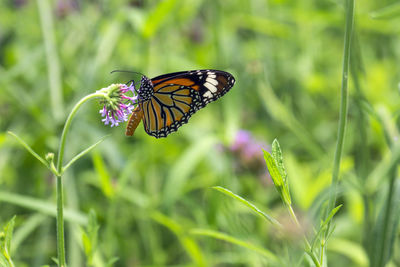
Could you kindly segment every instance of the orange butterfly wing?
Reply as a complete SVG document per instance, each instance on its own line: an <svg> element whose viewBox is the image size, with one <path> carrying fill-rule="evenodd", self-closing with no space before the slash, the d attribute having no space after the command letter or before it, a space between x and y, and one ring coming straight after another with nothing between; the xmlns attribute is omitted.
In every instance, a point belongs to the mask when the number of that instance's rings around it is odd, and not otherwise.
<svg viewBox="0 0 400 267"><path fill-rule="evenodd" d="M172 73L159 76L151 79L153 86L154 92L151 98L140 103L131 116L128 123L126 134L131 136L142 118L143 120L145 131L156 138L165 137L169 134L176 131L179 127L188 122L189 118L198 110L204 107L209 103L219 98L229 91L235 83L234 77L227 72L214 70L197 70L193 71L188 71Z"/></svg>

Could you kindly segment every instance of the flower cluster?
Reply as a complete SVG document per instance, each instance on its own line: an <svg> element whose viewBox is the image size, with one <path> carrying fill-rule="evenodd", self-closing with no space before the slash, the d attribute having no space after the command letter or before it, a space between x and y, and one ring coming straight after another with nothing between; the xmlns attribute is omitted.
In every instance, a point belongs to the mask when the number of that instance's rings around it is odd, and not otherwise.
<svg viewBox="0 0 400 267"><path fill-rule="evenodd" d="M111 123L111 127L116 126L120 123L128 120L128 115L131 114L137 103L138 98L136 94L135 88L133 82L129 85L123 84L114 84L100 91L105 93L104 98L106 98L102 101L103 107L99 112L103 118L102 120L106 126ZM128 96L128 94L132 93L132 96Z"/></svg>
<svg viewBox="0 0 400 267"><path fill-rule="evenodd" d="M265 166L265 161L264 161L262 149L266 149L269 150L269 147L263 143L258 141L254 139L250 132L244 130L240 130L236 135L233 143L230 147L230 151L234 153L239 159L241 163L245 166L256 169L259 168L263 169Z"/></svg>
<svg viewBox="0 0 400 267"><path fill-rule="evenodd" d="M266 184L270 184L269 174L266 167L265 162L263 155L262 149L268 150L268 152L271 148L264 143L256 140L250 132L243 130L237 132L233 143L226 149L231 152L233 156L236 171L241 173L244 172L249 171L257 175Z"/></svg>

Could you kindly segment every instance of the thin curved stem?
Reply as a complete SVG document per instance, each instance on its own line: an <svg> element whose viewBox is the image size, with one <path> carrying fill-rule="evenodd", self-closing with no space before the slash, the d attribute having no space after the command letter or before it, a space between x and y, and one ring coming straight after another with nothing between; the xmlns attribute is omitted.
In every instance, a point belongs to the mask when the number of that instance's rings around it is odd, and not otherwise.
<svg viewBox="0 0 400 267"><path fill-rule="evenodd" d="M93 98L100 97L105 97L104 93L97 92L86 96L83 98L74 106L65 123L61 137L58 153L57 162L57 173L56 177L57 183L56 187L57 203L57 246L58 266L62 267L66 267L65 250L64 231L63 208L64 197L63 196L63 190L62 177L61 175L63 167L62 165L65 147L66 137L70 127L73 118L80 106L85 102Z"/></svg>
<svg viewBox="0 0 400 267"><path fill-rule="evenodd" d="M66 138L67 133L69 129L73 118L79 108L82 104L90 99L98 97L105 97L105 93L95 92L97 93L90 94L83 98L74 106L65 123L62 134L59 148L58 152L57 163L57 170L60 174L61 172L65 146Z"/></svg>

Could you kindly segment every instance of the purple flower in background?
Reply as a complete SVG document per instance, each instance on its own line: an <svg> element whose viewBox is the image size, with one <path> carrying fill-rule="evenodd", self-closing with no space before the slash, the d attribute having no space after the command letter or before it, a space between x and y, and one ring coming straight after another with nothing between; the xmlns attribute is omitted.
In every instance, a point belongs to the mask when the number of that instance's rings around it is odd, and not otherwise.
<svg viewBox="0 0 400 267"><path fill-rule="evenodd" d="M228 148L233 154L236 161L236 167L237 171L241 172L245 170L253 172L257 174L265 179L266 175L269 176L263 155L262 149L269 151L270 147L263 142L255 139L250 132L243 130L238 131L234 140L230 147ZM269 183L270 179L266 179L266 183Z"/></svg>
<svg viewBox="0 0 400 267"><path fill-rule="evenodd" d="M103 118L102 120L106 126L111 123L111 127L118 126L120 123L128 120L128 115L131 114L137 103L137 97L133 83L132 82L129 86L125 84L118 84L108 87L107 93L106 100L102 101L104 105L102 109L99 112ZM128 96L127 93L132 93L132 96Z"/></svg>
<svg viewBox="0 0 400 267"><path fill-rule="evenodd" d="M262 149L269 150L269 147L263 143L258 141L254 139L250 132L244 130L240 130L237 134L233 143L230 147L230 150L238 156L244 165L249 165L247 164L253 165L262 163L262 166L264 162Z"/></svg>

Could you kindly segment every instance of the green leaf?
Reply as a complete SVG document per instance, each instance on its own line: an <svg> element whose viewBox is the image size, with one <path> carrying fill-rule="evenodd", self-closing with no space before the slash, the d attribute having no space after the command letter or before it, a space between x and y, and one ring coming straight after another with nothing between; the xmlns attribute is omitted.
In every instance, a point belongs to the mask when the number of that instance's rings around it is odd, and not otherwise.
<svg viewBox="0 0 400 267"><path fill-rule="evenodd" d="M282 152L278 141L279 140L275 139L274 140L272 144L272 155L275 160L276 164L286 186L287 183L286 178L287 178L287 174L285 168L284 168Z"/></svg>
<svg viewBox="0 0 400 267"><path fill-rule="evenodd" d="M275 160L276 164L277 167L282 177L285 189L283 192L287 201L287 202L290 206L291 203L291 199L290 194L288 181L287 177L287 173L284 166L283 160L283 156L279 143L277 139L274 139L273 143L272 144L272 155Z"/></svg>
<svg viewBox="0 0 400 267"><path fill-rule="evenodd" d="M400 217L400 182L396 181L393 186L392 191L393 189L391 198L387 196L380 211L375 225L372 232L372 237L370 249L369 253L370 255L371 267L385 266L386 263L391 259L393 252L393 248L396 235L397 235ZM396 175L394 172L392 175ZM396 176L393 178L396 179Z"/></svg>
<svg viewBox="0 0 400 267"><path fill-rule="evenodd" d="M341 204L336 207L332 209L325 221L321 222L320 226L317 233L316 233L312 243L311 247L314 248L315 243L321 236L323 232L326 228L333 217L340 209L343 205L344 204ZM331 229L331 234L333 231L333 229ZM330 235L327 235L327 239L329 236ZM325 241L326 243L326 240Z"/></svg>
<svg viewBox="0 0 400 267"><path fill-rule="evenodd" d="M212 187L212 188L221 192L237 200L238 200L245 205L250 208L259 215L263 218L277 226L281 226L281 224L276 220L267 214L262 211L253 204L248 201L240 196L234 193L227 189L220 186L214 186L216 187Z"/></svg>
<svg viewBox="0 0 400 267"><path fill-rule="evenodd" d="M118 257L114 257L112 258L106 263L106 267L111 267L115 265L113 264L119 260L119 258Z"/></svg>
<svg viewBox="0 0 400 267"><path fill-rule="evenodd" d="M3 254L4 253L0 253L0 266L5 267L11 267L10 263L9 263Z"/></svg>
<svg viewBox="0 0 400 267"><path fill-rule="evenodd" d="M71 159L63 168L61 174L67 170L73 163L83 156L88 153L98 145L103 142L106 138L110 136L111 135L107 135L103 137L98 141L81 152Z"/></svg>
<svg viewBox="0 0 400 267"><path fill-rule="evenodd" d="M90 266L93 264L93 258L97 248L98 235L98 231L100 227L98 224L96 214L94 210L90 210L89 215L89 219L88 224L85 231L82 232L82 240L85 254L87 258L87 265Z"/></svg>
<svg viewBox="0 0 400 267"><path fill-rule="evenodd" d="M280 195L284 203L289 206L291 205L291 198L289 193L288 188L284 180L281 172L279 169L276 161L271 154L267 151L263 150L264 154L264 158L269 172L274 183L275 187ZM277 157L281 157L281 152L277 151L276 144L275 145L275 152L273 153L276 153ZM284 173L286 173L285 170Z"/></svg>
<svg viewBox="0 0 400 267"><path fill-rule="evenodd" d="M210 266L206 262L206 258L203 254L200 248L195 239L192 238L178 222L157 211L151 214L151 218L155 221L159 223L167 228L175 234L181 243L183 248L184 248L195 264L195 266Z"/></svg>
<svg viewBox="0 0 400 267"><path fill-rule="evenodd" d="M344 255L353 261L355 266L364 267L365 267L369 266L368 262L368 258L366 253L361 244L344 239L336 238L332 238L329 243L328 250L332 252L340 253L340 254Z"/></svg>
<svg viewBox="0 0 400 267"><path fill-rule="evenodd" d="M383 8L370 13L371 17L374 19L386 19L400 16L400 2L396 2L392 4Z"/></svg>
<svg viewBox="0 0 400 267"><path fill-rule="evenodd" d="M115 192L111 181L111 175L109 174L105 164L102 157L100 153L97 152L93 153L92 158L94 164L94 168L100 179L100 182L101 188L105 196L109 197L109 198L113 196Z"/></svg>
<svg viewBox="0 0 400 267"><path fill-rule="evenodd" d="M273 156L268 152L264 150L263 149L264 154L264 158L267 165L268 170L274 183L275 187L279 188L282 188L284 185L283 177L282 177L281 173L278 168L277 164ZM279 190L280 191L282 189L279 189Z"/></svg>
<svg viewBox="0 0 400 267"><path fill-rule="evenodd" d="M163 24L164 21L170 17L169 15L174 10L172 9L176 8L176 4L177 0L164 0L159 3L149 14L147 18L143 29L143 33L144 37L148 38L153 36L157 31L159 27Z"/></svg>
<svg viewBox="0 0 400 267"><path fill-rule="evenodd" d="M193 235L199 235L211 237L216 239L225 241L254 251L263 256L271 261L276 262L280 262L279 258L273 253L270 251L262 247L257 246L248 242L240 240L227 234L211 230L203 229L193 229L189 232Z"/></svg>
<svg viewBox="0 0 400 267"><path fill-rule="evenodd" d="M339 205L333 209L331 211L326 219L321 226L322 228L327 226L330 221L331 221L333 217L340 209L343 205L344 204L341 204Z"/></svg>
<svg viewBox="0 0 400 267"><path fill-rule="evenodd" d="M53 171L46 160L40 156L26 143L19 137L14 133L10 131L8 131L8 135L9 134L15 138L21 145L37 159L51 171L53 172ZM57 175L56 173L53 174Z"/></svg>
<svg viewBox="0 0 400 267"><path fill-rule="evenodd" d="M11 243L15 221L16 216L14 216L6 225L4 228L3 234L1 236L0 248L2 257L1 256L0 262L5 262L6 264L1 266L10 266L10 267L14 266L11 257Z"/></svg>
<svg viewBox="0 0 400 267"><path fill-rule="evenodd" d="M56 205L39 199L16 194L3 191L0 191L0 201L8 202L9 203L40 212L44 214L50 215L56 217ZM64 218L69 221L84 225L87 224L87 217L83 214L75 210L68 209L64 209Z"/></svg>

